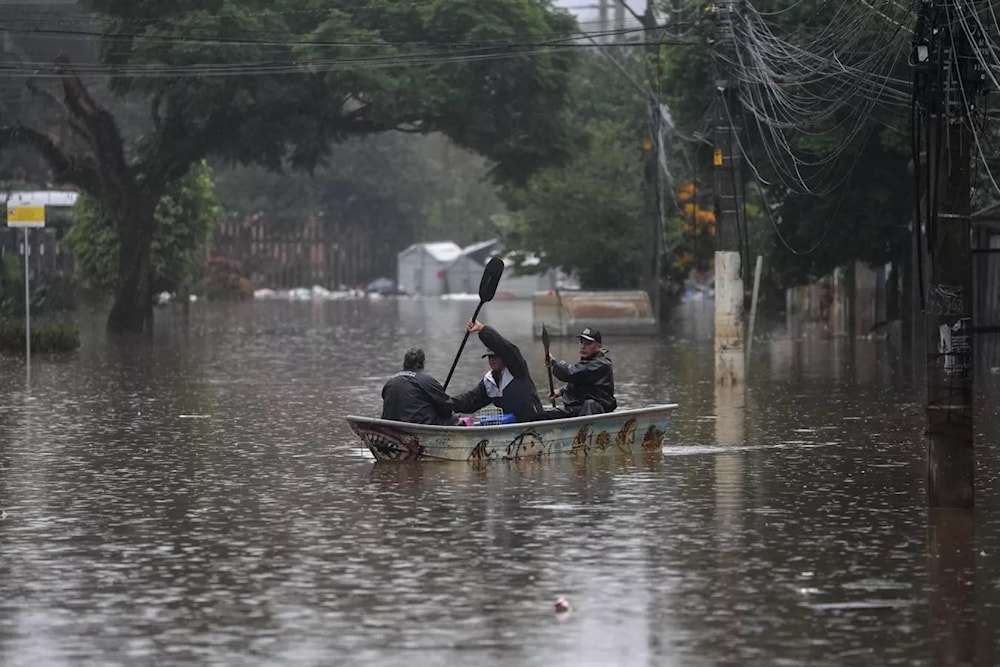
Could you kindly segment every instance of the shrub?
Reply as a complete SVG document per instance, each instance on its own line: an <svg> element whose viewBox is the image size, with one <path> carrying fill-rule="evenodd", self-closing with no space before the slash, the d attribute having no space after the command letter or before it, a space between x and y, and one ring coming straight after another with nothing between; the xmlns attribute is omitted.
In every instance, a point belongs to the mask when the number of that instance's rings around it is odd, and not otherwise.
<svg viewBox="0 0 1000 667"><path fill-rule="evenodd" d="M207 259L204 277L200 284L195 287L211 301L242 300L252 298L254 291L254 284L243 275L242 263L238 260L220 256L214 256Z"/></svg>
<svg viewBox="0 0 1000 667"><path fill-rule="evenodd" d="M65 322L33 324L31 331L31 353L58 352L75 350L80 346L79 333L79 328L76 324ZM0 350L23 353L25 349L25 325L23 319L5 322L0 322Z"/></svg>

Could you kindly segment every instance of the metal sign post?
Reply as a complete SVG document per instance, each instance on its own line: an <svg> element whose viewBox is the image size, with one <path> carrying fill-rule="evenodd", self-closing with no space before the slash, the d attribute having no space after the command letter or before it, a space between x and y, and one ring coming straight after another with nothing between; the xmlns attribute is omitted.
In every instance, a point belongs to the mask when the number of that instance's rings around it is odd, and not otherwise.
<svg viewBox="0 0 1000 667"><path fill-rule="evenodd" d="M24 249L25 316L26 370L27 386L30 390L31 365L30 291L29 282L30 268L29 270L30 243L29 230L33 227L44 228L45 220L45 208L44 201L38 201L29 193L16 193L11 193L7 203L7 221L8 227L23 229Z"/></svg>

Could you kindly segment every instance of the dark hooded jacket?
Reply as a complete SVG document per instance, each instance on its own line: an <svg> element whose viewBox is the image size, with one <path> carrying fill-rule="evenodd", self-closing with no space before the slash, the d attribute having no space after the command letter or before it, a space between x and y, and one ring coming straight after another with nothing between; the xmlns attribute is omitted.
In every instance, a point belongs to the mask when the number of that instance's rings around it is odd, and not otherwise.
<svg viewBox="0 0 1000 667"><path fill-rule="evenodd" d="M382 390L383 406L381 418L411 423L441 425L458 425L458 418L454 413L454 406L452 400L445 392L439 382L426 372L404 370L395 374L387 381Z"/></svg>
<svg viewBox="0 0 1000 667"><path fill-rule="evenodd" d="M482 380L471 390L454 398L455 411L463 413L472 413L492 403L501 409L505 413L513 414L517 422L526 422L542 419L544 411L526 362L518 347L506 339L494 328L487 326L479 333L480 341L502 359L505 368L498 383L491 369L487 371Z"/></svg>
<svg viewBox="0 0 1000 667"><path fill-rule="evenodd" d="M553 375L567 385L561 391L566 410L571 414L577 412L587 399L592 399L602 406L605 412L613 412L617 406L613 376L612 361L607 355L607 350L601 350L574 365L562 360L555 360L552 364Z"/></svg>

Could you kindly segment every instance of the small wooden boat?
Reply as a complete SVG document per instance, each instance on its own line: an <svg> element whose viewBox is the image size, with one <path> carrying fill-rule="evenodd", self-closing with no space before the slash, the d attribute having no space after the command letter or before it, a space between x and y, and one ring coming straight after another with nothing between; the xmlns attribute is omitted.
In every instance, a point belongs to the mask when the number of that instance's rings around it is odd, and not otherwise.
<svg viewBox="0 0 1000 667"><path fill-rule="evenodd" d="M484 426L439 426L408 423L356 416L346 416L349 426L379 461L424 460L463 461L512 460L553 456L589 456L660 451L672 412L677 408L677 404L661 404L638 409L620 410L605 414L522 423Z"/></svg>

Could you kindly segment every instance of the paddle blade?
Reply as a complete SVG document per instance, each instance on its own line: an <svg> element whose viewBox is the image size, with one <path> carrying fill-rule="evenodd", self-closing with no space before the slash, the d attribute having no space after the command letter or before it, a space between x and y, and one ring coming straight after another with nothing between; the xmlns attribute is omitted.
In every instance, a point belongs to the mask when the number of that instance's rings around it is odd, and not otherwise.
<svg viewBox="0 0 1000 667"><path fill-rule="evenodd" d="M546 357L549 353L550 345L550 340L548 332L546 327L543 322L542 329L542 339L543 347Z"/></svg>
<svg viewBox="0 0 1000 667"><path fill-rule="evenodd" d="M501 277L504 269L504 263L502 259L494 256L487 263L483 274L479 288L479 296L482 303L491 301L494 297Z"/></svg>

